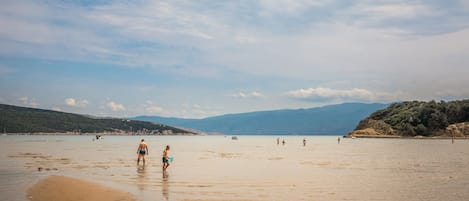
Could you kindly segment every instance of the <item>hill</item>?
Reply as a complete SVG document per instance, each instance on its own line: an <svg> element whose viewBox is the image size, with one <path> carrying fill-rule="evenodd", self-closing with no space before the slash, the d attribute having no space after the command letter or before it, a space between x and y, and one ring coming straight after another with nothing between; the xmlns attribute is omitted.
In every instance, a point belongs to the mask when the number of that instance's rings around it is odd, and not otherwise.
<svg viewBox="0 0 469 201"><path fill-rule="evenodd" d="M76 114L40 109L22 107L0 104L0 132L17 133L65 133L70 132L93 133L95 132L100 133L104 132L123 133L129 132L143 134L159 134L163 133L167 134L176 133L191 133L181 129L160 124L155 124L150 122L113 118L93 118L88 116Z"/></svg>
<svg viewBox="0 0 469 201"><path fill-rule="evenodd" d="M332 135L342 135L353 129L359 121L378 109L382 109L388 105L383 104L346 103L342 104L306 109L282 110L265 111L223 115L201 119L190 119L168 118L153 116L139 116L132 119L162 123L175 126L195 129L207 132L216 132L228 134L309 134Z"/></svg>
<svg viewBox="0 0 469 201"><path fill-rule="evenodd" d="M444 101L438 102L432 101L428 102L418 101L410 101L392 104L387 108L374 112L368 117L362 120L350 135L355 136L407 136L411 137L416 136L455 136L460 137L469 136L469 99L464 100L445 102Z"/></svg>

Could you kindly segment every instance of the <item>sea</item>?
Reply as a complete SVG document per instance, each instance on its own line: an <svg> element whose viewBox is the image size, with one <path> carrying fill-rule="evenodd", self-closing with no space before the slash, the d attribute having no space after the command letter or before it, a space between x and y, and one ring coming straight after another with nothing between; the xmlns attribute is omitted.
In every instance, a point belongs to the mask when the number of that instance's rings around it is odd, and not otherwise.
<svg viewBox="0 0 469 201"><path fill-rule="evenodd" d="M26 190L40 180L52 175L62 175L96 183L109 187L129 192L141 201L154 200L255 200L264 201L277 200L348 201L352 200L361 201L383 200L388 201L469 201L469 140L457 140L453 143L446 139L354 139L335 136L252 136L238 135L235 140L230 136L105 136L99 140L90 135L71 136L67 135L2 135L0 139L0 201L28 201ZM150 146L145 165L137 165L137 148L142 138ZM162 152L166 145L170 145L169 155L174 159L166 172L162 172Z"/></svg>

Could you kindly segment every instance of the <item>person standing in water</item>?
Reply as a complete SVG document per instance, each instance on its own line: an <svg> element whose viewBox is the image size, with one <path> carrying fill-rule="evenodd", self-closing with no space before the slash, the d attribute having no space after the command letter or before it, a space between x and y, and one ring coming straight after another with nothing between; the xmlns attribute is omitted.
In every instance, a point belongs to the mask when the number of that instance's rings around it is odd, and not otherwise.
<svg viewBox="0 0 469 201"><path fill-rule="evenodd" d="M138 157L137 161L137 165L139 165L140 159L141 157L143 160L143 164L145 164L145 155L148 155L148 147L146 143L145 144L144 139L141 139L141 141L137 150Z"/></svg>
<svg viewBox="0 0 469 201"><path fill-rule="evenodd" d="M167 167L168 169L169 164L169 160L168 151L170 150L170 146L168 144L163 152L162 160L163 164L163 171L166 171Z"/></svg>

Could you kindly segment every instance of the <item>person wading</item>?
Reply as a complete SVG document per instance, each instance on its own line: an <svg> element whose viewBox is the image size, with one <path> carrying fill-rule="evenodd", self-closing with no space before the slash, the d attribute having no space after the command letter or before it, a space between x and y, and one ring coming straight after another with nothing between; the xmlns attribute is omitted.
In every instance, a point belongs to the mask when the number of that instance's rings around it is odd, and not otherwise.
<svg viewBox="0 0 469 201"><path fill-rule="evenodd" d="M137 161L137 165L139 165L140 159L141 157L143 161L143 164L145 164L145 155L148 155L148 147L146 143L145 144L144 139L141 139L141 141L137 150L138 157Z"/></svg>

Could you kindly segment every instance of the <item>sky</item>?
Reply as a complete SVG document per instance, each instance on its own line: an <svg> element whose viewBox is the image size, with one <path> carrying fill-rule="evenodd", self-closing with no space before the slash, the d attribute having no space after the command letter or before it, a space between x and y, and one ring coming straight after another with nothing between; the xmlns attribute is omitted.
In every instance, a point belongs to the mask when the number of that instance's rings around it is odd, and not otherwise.
<svg viewBox="0 0 469 201"><path fill-rule="evenodd" d="M413 100L452 100L469 98L469 0L357 0L353 1L335 0L201 0L197 1L93 0L0 0L0 103L106 117L130 117L142 115L188 118L201 118L224 114L268 110L306 108L349 102L384 103Z"/></svg>

